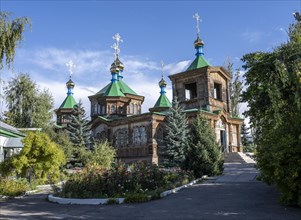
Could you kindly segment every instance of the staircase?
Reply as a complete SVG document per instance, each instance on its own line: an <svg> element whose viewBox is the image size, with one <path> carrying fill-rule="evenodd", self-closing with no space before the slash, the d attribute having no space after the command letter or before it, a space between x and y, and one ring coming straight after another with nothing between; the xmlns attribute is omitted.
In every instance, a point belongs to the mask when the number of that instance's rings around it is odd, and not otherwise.
<svg viewBox="0 0 301 220"><path fill-rule="evenodd" d="M224 163L239 163L243 164L250 163L257 163L254 160L245 154L241 152L233 152L229 153L225 153L223 154L224 158Z"/></svg>

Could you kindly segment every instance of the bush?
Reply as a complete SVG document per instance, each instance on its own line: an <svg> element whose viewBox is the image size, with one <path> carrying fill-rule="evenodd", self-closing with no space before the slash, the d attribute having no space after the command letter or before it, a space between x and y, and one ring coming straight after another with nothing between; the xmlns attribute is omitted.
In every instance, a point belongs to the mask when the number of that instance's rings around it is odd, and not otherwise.
<svg viewBox="0 0 301 220"><path fill-rule="evenodd" d="M30 186L26 179L20 179L6 178L2 178L4 179L0 179L0 195L4 195L6 196L13 197L23 195L26 191L30 190Z"/></svg>
<svg viewBox="0 0 301 220"><path fill-rule="evenodd" d="M115 161L116 153L116 149L111 146L110 145L108 141L106 141L97 143L96 144L94 147L93 153L91 157L90 164L95 164L105 169L110 169L112 165Z"/></svg>
<svg viewBox="0 0 301 220"><path fill-rule="evenodd" d="M125 201L123 202L128 203L133 203L146 202L150 200L150 196L149 196L145 194L133 193L135 194L130 194L125 197Z"/></svg>
<svg viewBox="0 0 301 220"><path fill-rule="evenodd" d="M194 179L191 173L180 171L169 172L160 170L156 165L147 165L143 163L138 163L130 166L120 165L108 170L102 168L98 166L89 166L83 169L82 173L77 173L70 177L70 179L63 185L62 190L59 194L59 196L69 198L96 198L103 197L101 198L124 197L133 194L144 194L148 195L159 194L163 191L180 185Z"/></svg>
<svg viewBox="0 0 301 220"><path fill-rule="evenodd" d="M64 164L65 160L64 154L62 150L53 142L49 138L46 134L38 132L29 132L23 140L24 147L19 154L13 156L3 163L3 167L2 171L9 165L9 172L2 172L3 176L7 176L15 174L19 175L23 178L27 178L30 182L36 180L42 183L50 179L54 181L58 180L60 173L60 166Z"/></svg>

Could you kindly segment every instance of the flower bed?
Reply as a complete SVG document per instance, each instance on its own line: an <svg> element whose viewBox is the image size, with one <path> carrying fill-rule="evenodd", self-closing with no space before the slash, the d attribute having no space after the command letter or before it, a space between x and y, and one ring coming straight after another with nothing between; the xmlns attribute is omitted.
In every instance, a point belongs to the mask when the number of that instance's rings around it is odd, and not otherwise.
<svg viewBox="0 0 301 220"><path fill-rule="evenodd" d="M154 199L161 197L161 193L169 189L172 189L187 184L193 179L193 175L191 173L178 170L179 171L166 171L160 170L156 165L146 165L142 163L135 164L130 167L123 165L107 170L103 170L98 167L93 166L85 168L82 172L72 175L68 181L62 185L62 190L54 195L65 198L78 198L82 199L97 198L125 198L125 202L141 202L149 200L149 198Z"/></svg>

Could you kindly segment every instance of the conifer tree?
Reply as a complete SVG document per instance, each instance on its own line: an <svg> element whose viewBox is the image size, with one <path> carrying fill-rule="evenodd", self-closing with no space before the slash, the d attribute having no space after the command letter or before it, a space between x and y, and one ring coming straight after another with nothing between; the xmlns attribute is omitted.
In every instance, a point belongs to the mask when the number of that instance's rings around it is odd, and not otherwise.
<svg viewBox="0 0 301 220"><path fill-rule="evenodd" d="M74 108L71 116L71 120L66 129L74 148L73 151L73 156L75 160L79 160L83 162L84 163L86 163L90 156L90 147L91 143L90 132L90 126L88 125L88 121L85 115L85 111L81 101L79 101L79 102Z"/></svg>
<svg viewBox="0 0 301 220"><path fill-rule="evenodd" d="M223 162L219 146L216 142L215 136L208 122L201 113L199 114L193 123L191 132L192 134L190 144L188 149L186 155L184 166L185 169L193 171L196 177L200 177L203 175L216 175L221 173L222 171Z"/></svg>
<svg viewBox="0 0 301 220"><path fill-rule="evenodd" d="M185 153L187 149L188 143L189 132L187 119L185 113L183 113L183 109L179 106L179 103L176 97L173 102L173 106L171 109L170 114L167 118L167 123L166 127L167 131L167 135L165 139L165 145L159 149L159 156L161 157L163 164L168 167L181 167L185 159Z"/></svg>

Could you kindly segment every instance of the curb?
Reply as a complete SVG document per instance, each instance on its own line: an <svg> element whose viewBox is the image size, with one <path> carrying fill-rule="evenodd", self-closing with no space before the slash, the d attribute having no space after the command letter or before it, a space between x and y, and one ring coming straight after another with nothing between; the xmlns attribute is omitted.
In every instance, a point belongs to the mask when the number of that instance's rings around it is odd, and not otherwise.
<svg viewBox="0 0 301 220"><path fill-rule="evenodd" d="M125 198L113 198L85 199L64 198L60 197L56 197L51 194L49 195L48 196L48 200L55 203L62 204L67 205L65 204L74 205L101 205L108 204L109 201L115 200L117 204L121 204L124 203ZM193 185L197 182L199 181L207 178L206 174L205 176L202 176L202 178L199 178L189 183L179 187L169 190L165 191L160 194L161 199L162 198L173 193L175 193L180 190L184 188L186 188Z"/></svg>

